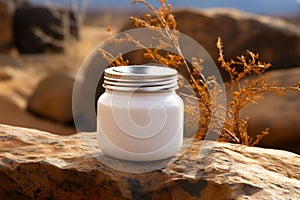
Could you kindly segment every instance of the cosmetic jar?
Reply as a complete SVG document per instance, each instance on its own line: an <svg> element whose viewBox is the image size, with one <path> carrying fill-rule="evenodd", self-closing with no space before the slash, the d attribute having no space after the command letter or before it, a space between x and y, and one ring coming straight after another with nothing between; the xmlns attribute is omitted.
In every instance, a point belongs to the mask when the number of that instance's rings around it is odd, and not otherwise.
<svg viewBox="0 0 300 200"><path fill-rule="evenodd" d="M177 95L175 91L178 87L177 78L177 71L167 67L163 67L142 65L136 66L123 66L107 68L104 73L104 81L103 86L106 90L99 98L97 104L97 136L98 144L103 153L111 157L124 160L135 161L151 161L169 158L176 154L182 145L183 139L184 106L181 98Z"/></svg>

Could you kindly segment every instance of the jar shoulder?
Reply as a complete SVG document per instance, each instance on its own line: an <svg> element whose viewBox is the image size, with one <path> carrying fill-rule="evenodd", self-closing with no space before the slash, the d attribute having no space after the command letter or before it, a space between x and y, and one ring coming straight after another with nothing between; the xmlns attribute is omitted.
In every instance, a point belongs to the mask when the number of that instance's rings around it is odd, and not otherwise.
<svg viewBox="0 0 300 200"><path fill-rule="evenodd" d="M144 106L156 104L164 105L169 106L183 106L183 102L181 98L175 93L171 92L172 93L148 93L128 94L124 94L104 93L99 97L98 102L98 106L99 104L112 105L117 105L122 106L122 105L126 106L131 105L137 106L141 105Z"/></svg>

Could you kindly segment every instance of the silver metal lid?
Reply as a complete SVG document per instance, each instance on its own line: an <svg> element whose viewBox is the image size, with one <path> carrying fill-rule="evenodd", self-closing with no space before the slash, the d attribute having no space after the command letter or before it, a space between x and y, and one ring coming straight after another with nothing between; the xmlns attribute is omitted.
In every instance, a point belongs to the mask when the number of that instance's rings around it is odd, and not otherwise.
<svg viewBox="0 0 300 200"><path fill-rule="evenodd" d="M126 66L114 67L106 69L104 73L104 82L103 86L107 89L122 91L126 91L149 92L159 92L170 91L174 90L178 88L177 79L177 71L173 69L165 67L152 66L142 65L137 65L135 66Z"/></svg>

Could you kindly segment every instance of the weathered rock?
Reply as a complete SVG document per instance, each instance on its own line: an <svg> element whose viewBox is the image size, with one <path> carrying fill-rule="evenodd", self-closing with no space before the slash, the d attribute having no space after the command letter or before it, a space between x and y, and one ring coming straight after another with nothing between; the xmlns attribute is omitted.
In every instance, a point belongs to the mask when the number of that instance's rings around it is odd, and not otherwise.
<svg viewBox="0 0 300 200"><path fill-rule="evenodd" d="M29 113L25 110L21 108L17 104L13 102L13 100L7 98L0 95L0 123L2 124L6 124L16 126L20 126L29 128L33 128L49 132L55 134L64 135L68 135L72 134L76 132L76 129L71 127L66 126L43 119L37 117Z"/></svg>
<svg viewBox="0 0 300 200"><path fill-rule="evenodd" d="M1 35L0 40L0 53L7 52L9 51L12 46L13 42L13 13L9 3L1 1L0 2L0 31Z"/></svg>
<svg viewBox="0 0 300 200"><path fill-rule="evenodd" d="M72 93L73 89L74 79L66 75L62 74L53 74L48 76L48 77L41 81L37 88L34 92L28 103L28 111L33 113L39 116L53 120L57 122L64 123L69 123L73 121L72 108Z"/></svg>
<svg viewBox="0 0 300 200"><path fill-rule="evenodd" d="M287 150L300 154L300 117L299 113L300 107L300 91L291 91L286 93L286 95L282 97L271 94L266 94L263 100L259 101L257 105L249 105L242 113L242 117L250 117L249 126L250 133L254 135L267 128L270 128L270 134L262 139L261 143L259 145L263 147L273 148ZM275 81L281 86L289 86L297 84L300 80L300 67L292 69L280 70L269 72L270 77L270 81Z"/></svg>
<svg viewBox="0 0 300 200"><path fill-rule="evenodd" d="M14 30L15 32L14 37L15 43L20 53L40 53L51 52L58 53L63 52L65 47L64 42L71 39L79 39L79 29L77 21L76 14L72 11L61 8L51 7L52 8L33 6L21 6L16 9L14 19ZM64 16L68 16L65 19Z"/></svg>
<svg viewBox="0 0 300 200"><path fill-rule="evenodd" d="M215 45L218 37L222 38L225 45L224 48L226 58L230 59L240 55L244 55L247 49L248 50L259 53L261 60L272 63L273 65L272 69L287 67L300 66L299 54L300 56L300 28L287 22L277 18L244 13L240 11L231 9L210 9L206 10L186 9L180 9L174 12L179 31L191 37L204 47L214 60L217 61L218 53ZM143 63L143 54L130 54L126 57L134 63ZM131 22L120 30L122 31L134 28Z"/></svg>
<svg viewBox="0 0 300 200"><path fill-rule="evenodd" d="M72 136L58 136L34 130L0 125L0 143L1 147L0 156L0 196L4 199L217 199L288 199L295 200L300 198L300 156L292 153L279 150L272 150L208 141L194 141L190 149L183 154L179 154L163 169L141 174L129 173L115 170L103 164L90 154L99 152L96 143L96 133L82 133ZM79 140L78 135L87 138L89 149Z"/></svg>

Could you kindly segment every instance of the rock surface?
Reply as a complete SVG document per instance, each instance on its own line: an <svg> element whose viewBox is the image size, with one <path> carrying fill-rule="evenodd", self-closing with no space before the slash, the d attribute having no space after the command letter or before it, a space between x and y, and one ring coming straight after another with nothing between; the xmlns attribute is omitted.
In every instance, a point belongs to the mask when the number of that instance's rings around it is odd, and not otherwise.
<svg viewBox="0 0 300 200"><path fill-rule="evenodd" d="M289 22L273 17L255 15L232 9L209 9L205 10L187 9L179 9L174 12L176 20L178 24L178 30L183 33L191 37L204 47L214 60L217 61L218 52L215 45L218 37L223 38L225 55L228 59L245 54L247 49L260 54L261 60L273 63L273 69L278 68L299 66L300 62L299 58L300 52L300 27L289 23ZM131 54L128 59L141 64L143 55L139 55L141 59L136 59L137 56ZM122 31L134 28L131 22L120 30Z"/></svg>
<svg viewBox="0 0 300 200"><path fill-rule="evenodd" d="M262 101L258 101L258 105L249 105L242 113L242 117L250 117L249 124L249 132L253 134L253 135L267 128L270 128L270 134L262 139L259 145L264 147L287 150L300 154L300 117L299 113L300 107L300 92L296 91L291 91L280 97L273 94L267 93ZM297 84L300 79L300 67L292 69L280 70L273 71L268 73L271 82L276 82L280 86L289 86Z"/></svg>
<svg viewBox="0 0 300 200"><path fill-rule="evenodd" d="M99 152L94 133L82 133L72 136L58 136L35 130L0 125L0 196L4 199L138 199L263 199L288 199L295 200L300 198L300 156L289 152L249 147L224 143L202 141L194 142L188 151L178 156L163 169L141 174L121 172L108 167L89 154ZM78 136L88 137L89 149L85 148Z"/></svg>
<svg viewBox="0 0 300 200"><path fill-rule="evenodd" d="M52 74L47 77L41 81L37 88L34 92L28 103L28 110L33 113L46 118L62 123L69 123L73 121L72 110L72 96L74 80L70 77L64 74Z"/></svg>

